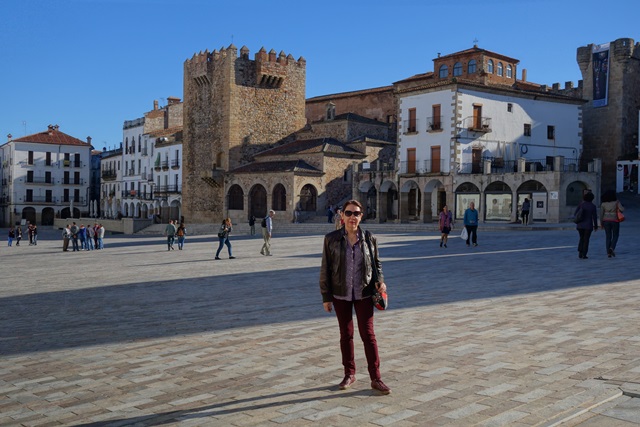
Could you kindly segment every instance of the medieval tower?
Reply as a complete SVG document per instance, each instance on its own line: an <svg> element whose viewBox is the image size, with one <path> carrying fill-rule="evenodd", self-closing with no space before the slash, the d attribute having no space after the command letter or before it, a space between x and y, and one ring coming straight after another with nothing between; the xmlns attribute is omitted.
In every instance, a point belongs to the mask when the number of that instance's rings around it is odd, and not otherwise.
<svg viewBox="0 0 640 427"><path fill-rule="evenodd" d="M616 178L616 160L638 160L638 112L640 108L640 44L634 44L634 39L622 38L603 45L590 45L578 48L577 59L583 78L583 98L589 101L583 108L583 144L584 150L583 159L601 158L603 171L602 176L602 185L605 189L614 186Z"/></svg>
<svg viewBox="0 0 640 427"><path fill-rule="evenodd" d="M219 223L225 214L225 176L227 172L252 161L255 154L271 147L277 142L305 126L305 85L306 61L301 57L297 60L283 52L277 53L273 50L267 53L264 47L250 60L248 47L241 47L239 56L236 46L231 46L219 50L200 52L184 62L183 175L183 215L188 223Z"/></svg>

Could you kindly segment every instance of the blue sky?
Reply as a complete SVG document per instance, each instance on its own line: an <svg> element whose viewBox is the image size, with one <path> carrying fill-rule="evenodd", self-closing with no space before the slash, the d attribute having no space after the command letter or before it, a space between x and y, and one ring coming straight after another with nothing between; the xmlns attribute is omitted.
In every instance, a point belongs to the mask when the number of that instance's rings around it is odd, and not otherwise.
<svg viewBox="0 0 640 427"><path fill-rule="evenodd" d="M307 97L384 86L418 73L433 71L433 60L439 52L444 55L472 47L476 39L479 47L519 59L518 70L527 69L527 80L543 84L580 80L581 76L576 60L576 48L592 43L601 44L626 36L640 43L639 0L453 0L336 1L274 0L219 1L215 0L0 0L0 144L10 132L15 138L45 130L48 124L58 124L61 131L83 140L91 135L95 148L114 147L122 141L122 121L138 118L153 107L153 99L164 105L168 96L182 97L183 62L199 51L247 45L251 58L262 47L307 59Z"/></svg>

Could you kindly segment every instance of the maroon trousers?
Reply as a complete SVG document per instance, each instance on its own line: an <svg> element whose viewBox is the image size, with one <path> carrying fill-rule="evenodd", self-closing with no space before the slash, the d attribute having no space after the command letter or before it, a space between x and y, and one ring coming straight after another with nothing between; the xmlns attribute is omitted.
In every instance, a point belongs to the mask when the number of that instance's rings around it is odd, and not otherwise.
<svg viewBox="0 0 640 427"><path fill-rule="evenodd" d="M350 301L339 300L334 298L333 303L339 325L340 333L340 345L345 375L355 375L356 371L354 347L353 337L354 333L353 315L353 308L355 311L358 325L359 333L364 345L365 355L367 360L369 373L371 380L375 380L380 379L379 363L380 364L376 339L374 331L374 318L373 314L374 308L370 298L366 298L362 300Z"/></svg>

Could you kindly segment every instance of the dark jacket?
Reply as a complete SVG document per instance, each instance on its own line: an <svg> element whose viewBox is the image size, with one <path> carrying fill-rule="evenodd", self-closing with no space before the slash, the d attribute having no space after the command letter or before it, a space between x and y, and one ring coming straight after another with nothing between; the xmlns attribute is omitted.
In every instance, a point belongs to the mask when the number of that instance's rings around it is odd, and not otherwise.
<svg viewBox="0 0 640 427"><path fill-rule="evenodd" d="M320 275L320 286L323 302L332 302L332 295L346 296L347 292L346 285L346 267L345 263L347 239L344 228L342 228L326 235L324 241L323 251ZM379 282L384 282L382 267L379 257L377 240L371 233L358 229L363 237L360 242L360 247L363 254L363 275L362 279L364 287L363 292L363 296L371 296L376 288L373 282L373 274L371 253L369 249L369 245L373 251L378 279Z"/></svg>
<svg viewBox="0 0 640 427"><path fill-rule="evenodd" d="M575 209L574 216L576 215L581 206L583 210L583 220L576 224L576 229L581 229L590 230L597 229L597 208L592 202L584 201Z"/></svg>

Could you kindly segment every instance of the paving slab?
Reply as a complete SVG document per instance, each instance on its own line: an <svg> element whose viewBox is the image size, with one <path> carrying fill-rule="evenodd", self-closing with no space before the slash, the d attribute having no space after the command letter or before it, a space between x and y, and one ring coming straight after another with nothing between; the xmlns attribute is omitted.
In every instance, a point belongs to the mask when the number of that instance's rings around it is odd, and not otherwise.
<svg viewBox="0 0 640 427"><path fill-rule="evenodd" d="M453 236L447 248L440 248L436 232L378 232L382 261L389 290L390 310L375 313L383 379L394 391L388 396L378 396L369 387L362 345L356 340L358 380L350 390L338 391L337 384L342 378L337 320L322 310L318 278L323 235L273 235L273 257L260 256L261 238L232 235L234 259L213 260L218 239L214 236L188 236L184 250L168 251L163 237L108 235L103 251L62 252L57 230L42 229L38 246L0 247L0 425L133 426L175 425L218 426L532 426L593 423L596 416L611 422L638 423L636 398L629 396L618 406L603 406L621 397L623 385L640 383L640 273L637 262L640 209L628 209L615 258L606 258L603 231L593 234L588 260L577 259L577 232L563 229L519 233L508 229L479 230L479 247L470 248Z"/></svg>

